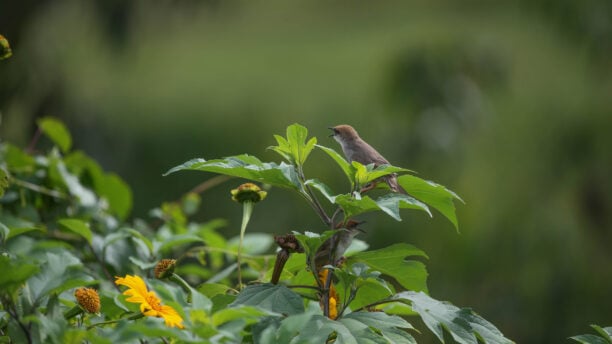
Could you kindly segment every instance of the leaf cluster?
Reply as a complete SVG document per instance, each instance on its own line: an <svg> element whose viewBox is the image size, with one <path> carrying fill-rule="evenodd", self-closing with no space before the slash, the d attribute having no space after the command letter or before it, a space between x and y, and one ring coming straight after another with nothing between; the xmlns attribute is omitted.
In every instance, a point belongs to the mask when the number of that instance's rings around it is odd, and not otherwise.
<svg viewBox="0 0 612 344"><path fill-rule="evenodd" d="M304 253L291 252L280 272L280 284L268 283L275 270L274 257L269 254L275 241L269 234L247 233L244 238L241 265L244 278L250 281L246 289L237 284L238 259L238 238L225 238L218 231L227 223L220 218L198 223L190 220L200 206L200 195L191 193L153 209L145 219L129 219L132 202L132 191L117 175L104 171L99 164L82 152L73 150L69 131L57 119L45 118L38 123L45 142L34 141L27 151L5 142L0 144L0 239L2 244L0 258L0 340L4 342L99 343L130 342L223 343L255 342L260 343L415 343L418 332L407 319L419 315L428 328L443 342L445 331L458 343L511 343L494 326L470 310L461 309L427 296L426 252L406 243L399 243L377 250L367 250L367 244L356 239L344 254L343 263L326 265L327 281L321 278L314 263L314 256L337 232L331 228L341 226L365 212L380 212L400 221L400 209L416 209L432 215L430 207L439 211L458 228L453 201L460 198L447 188L414 176L407 169L391 166L364 166L354 162L350 164L332 149L317 144L316 138L309 138L307 129L297 124L289 126L285 137L275 135L277 145L269 148L285 160L279 163L266 162L247 154L212 160L193 159L167 171L197 170L246 179L299 193L325 225L315 232L293 233ZM141 275L163 303L175 309L183 320L184 329L166 327L162 319L147 317L135 320L140 313L138 305L127 301L114 282L115 276ZM303 167L315 149L325 152L344 172L352 188L345 193L336 193L322 181L305 176ZM376 197L359 193L360 187L390 173L404 173L398 180L409 195L386 193ZM101 307L99 314L89 314L80 310L75 318L71 309L80 309L73 291L83 285L98 289ZM153 269L161 258L176 258L176 267L169 279L155 279ZM51 146L43 152L36 151L46 142ZM322 196L328 201L324 206L318 199ZM330 307L338 313L331 317Z"/></svg>

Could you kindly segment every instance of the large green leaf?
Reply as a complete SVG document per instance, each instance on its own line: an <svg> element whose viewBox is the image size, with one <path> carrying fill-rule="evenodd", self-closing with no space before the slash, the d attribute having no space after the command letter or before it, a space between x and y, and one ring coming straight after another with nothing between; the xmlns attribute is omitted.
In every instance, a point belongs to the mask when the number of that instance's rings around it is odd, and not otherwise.
<svg viewBox="0 0 612 344"><path fill-rule="evenodd" d="M0 275L0 290L6 293L11 293L19 288L23 287L26 281L33 275L39 271L39 267L24 260L18 259L11 259L10 255L2 254L0 257L0 266L2 266L3 271Z"/></svg>
<svg viewBox="0 0 612 344"><path fill-rule="evenodd" d="M287 127L286 132L287 140L291 149L291 153L298 165L303 165L316 143L316 138L311 138L307 143L308 132L307 128L298 124L293 124Z"/></svg>
<svg viewBox="0 0 612 344"><path fill-rule="evenodd" d="M398 182L405 191L419 200L433 207L442 213L455 227L458 231L458 222L456 216L454 202L452 202L456 199L462 202L464 201L456 194L443 186L430 181L427 181L412 175L404 175L399 177L398 178Z"/></svg>
<svg viewBox="0 0 612 344"><path fill-rule="evenodd" d="M87 240L91 245L92 241L92 233L89 227L88 223L78 219L72 219L61 219L57 221L60 226L79 235Z"/></svg>
<svg viewBox="0 0 612 344"><path fill-rule="evenodd" d="M132 207L133 196L130 187L117 175L113 173L105 173L98 163L82 152L78 151L71 153L65 157L64 162L69 171L75 174L81 180L86 180L91 181L91 185L98 195L106 199L111 213L118 215L121 219L125 219L129 213Z"/></svg>
<svg viewBox="0 0 612 344"><path fill-rule="evenodd" d="M153 242L154 252L164 252L171 249L176 249L181 245L197 243L202 243L203 239L193 234L181 234L179 235L173 235L165 239L161 242L155 241Z"/></svg>
<svg viewBox="0 0 612 344"><path fill-rule="evenodd" d="M375 200L374 200L368 196L361 196L358 194L354 194L358 197L354 197L349 194L336 195L334 199L335 203L342 207L346 218L349 218L363 213L380 210L384 212L396 220L401 221L400 212L399 214L400 209L413 209L422 210L426 212L431 216L429 209L425 204L407 195L394 193L390 193L382 196Z"/></svg>
<svg viewBox="0 0 612 344"><path fill-rule="evenodd" d="M93 207L97 202L97 198L94 192L90 189L84 186L76 175L70 172L66 167L65 163L58 157L54 157L52 160L55 171L60 178L62 183L66 186L71 195L77 198L82 206L87 207Z"/></svg>
<svg viewBox="0 0 612 344"><path fill-rule="evenodd" d="M358 184L363 186L370 182L382 177L393 173L402 172L413 172L407 169L394 166L387 164L376 166L374 164L364 165L354 160L351 164L356 170L355 174L355 178Z"/></svg>
<svg viewBox="0 0 612 344"><path fill-rule="evenodd" d="M46 134L63 152L67 152L71 148L72 142L72 138L69 132L61 121L51 117L46 117L38 120L37 123L42 132Z"/></svg>
<svg viewBox="0 0 612 344"><path fill-rule="evenodd" d="M95 188L99 195L103 197L108 201L110 210L121 219L125 219L129 214L132 207L132 193L130 188L124 180L114 173L104 174L102 179L96 182Z"/></svg>
<svg viewBox="0 0 612 344"><path fill-rule="evenodd" d="M235 307L241 305L245 305L256 306L273 312L287 315L296 314L304 312L303 302L300 296L283 285L263 284L249 286L242 291L230 306Z"/></svg>
<svg viewBox="0 0 612 344"><path fill-rule="evenodd" d="M300 189L301 186L294 166L281 162L280 164L272 163L265 163L253 156L244 154L215 160L193 159L171 169L164 174L165 176L178 171L187 170L194 170L218 173L225 175L248 179L281 187L296 189Z"/></svg>
<svg viewBox="0 0 612 344"><path fill-rule="evenodd" d="M349 163L338 153L334 149L330 148L320 145L315 145L329 155L340 167L343 171L347 177L351 184L351 189L353 189L355 182L355 167Z"/></svg>
<svg viewBox="0 0 612 344"><path fill-rule="evenodd" d="M411 344L416 343L415 339L404 329L414 329L412 325L400 317L396 316L388 315L382 312L353 312L341 318L340 322L346 324L351 320L365 325L372 329L376 330L388 343L401 344Z"/></svg>
<svg viewBox="0 0 612 344"><path fill-rule="evenodd" d="M269 313L259 308L254 307L250 306L242 306L236 307L226 308L216 312L212 316L212 321L215 326L220 326L229 322L238 320L247 323L245 324L250 324L258 322L263 316L268 316Z"/></svg>
<svg viewBox="0 0 612 344"><path fill-rule="evenodd" d="M268 147L268 148L273 150L279 154L290 163L298 166L302 166L316 145L317 139L314 137L307 141L308 136L308 132L307 128L296 123L287 127L286 132L286 138L279 135L273 135L279 145Z"/></svg>
<svg viewBox="0 0 612 344"><path fill-rule="evenodd" d="M569 338L572 339L580 343L585 344L612 344L612 327L607 327L603 328L600 326L594 324L590 326L598 332L599 336L590 334L576 335Z"/></svg>
<svg viewBox="0 0 612 344"><path fill-rule="evenodd" d="M495 326L471 310L466 308L459 308L449 303L436 300L421 292L406 291L396 294L392 299L410 302L412 309L419 314L426 326L444 343L444 330L448 331L452 336L455 341L461 344L477 344L480 339L483 343L500 344L509 344L514 342L506 338Z"/></svg>
<svg viewBox="0 0 612 344"><path fill-rule="evenodd" d="M414 339L405 329L413 328L408 322L398 317L379 312L362 312L349 314L336 321L330 319L316 313L316 310L310 309L305 313L290 316L279 322L277 317L262 324L267 328L254 331L256 342L264 344L283 343L317 344L328 342L330 335L334 334L335 339L332 343L341 344L345 343L358 344L386 343L409 344L415 343Z"/></svg>
<svg viewBox="0 0 612 344"><path fill-rule="evenodd" d="M335 203L335 199L336 197L331 189L325 184L319 180L317 179L310 179L305 182L305 185L311 186L315 188L316 189L328 199L331 203Z"/></svg>
<svg viewBox="0 0 612 344"><path fill-rule="evenodd" d="M92 278L88 276L82 271L83 267L83 263L73 255L66 251L61 251L57 253L46 252L44 263L42 264L40 273L32 277L28 282L31 291L35 299L46 296L50 293L59 293L68 289L89 284L92 282Z"/></svg>
<svg viewBox="0 0 612 344"><path fill-rule="evenodd" d="M409 257L422 257L427 258L425 252L411 245L404 243L398 243L382 249L358 253L348 258L348 262L362 262L368 265L372 269L380 272L392 278L402 286L408 290L423 291L427 291L427 272L424 264L419 261L406 259Z"/></svg>
<svg viewBox="0 0 612 344"><path fill-rule="evenodd" d="M7 212L2 212L4 213L0 213L0 223L3 223L2 232L6 235L2 238L6 241L12 238L31 231L37 231L46 232L46 228L41 224L37 224L28 220L16 217Z"/></svg>

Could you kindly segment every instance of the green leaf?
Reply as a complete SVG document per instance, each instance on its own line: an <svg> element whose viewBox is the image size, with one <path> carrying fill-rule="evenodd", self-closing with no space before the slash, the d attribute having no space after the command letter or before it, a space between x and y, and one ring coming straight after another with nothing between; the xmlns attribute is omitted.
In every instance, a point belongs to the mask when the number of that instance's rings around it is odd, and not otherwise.
<svg viewBox="0 0 612 344"><path fill-rule="evenodd" d="M111 173L102 175L104 176L95 183L95 189L97 193L108 201L110 211L121 219L125 219L129 214L132 207L132 193L130 187L118 175Z"/></svg>
<svg viewBox="0 0 612 344"><path fill-rule="evenodd" d="M603 328L597 325L593 324L592 323L591 327L596 330L599 334L600 335L604 338L611 344L612 344L612 327L607 327Z"/></svg>
<svg viewBox="0 0 612 344"><path fill-rule="evenodd" d="M136 230L131 228L123 228L122 230L130 234L140 241L145 244L149 251L149 255L153 255L154 253L154 248L152 242L146 237L143 234Z"/></svg>
<svg viewBox="0 0 612 344"><path fill-rule="evenodd" d="M422 262L414 260L408 260L407 257L423 257L428 258L425 252L411 245L404 243L398 243L382 249L358 253L348 258L348 262L362 262L368 265L371 269L376 270L392 278L396 281L403 287L409 290L423 291L427 291L426 281L428 276L425 266Z"/></svg>
<svg viewBox="0 0 612 344"><path fill-rule="evenodd" d="M296 314L304 312L303 302L300 296L283 285L263 284L258 285L251 285L244 289L230 306L231 307L242 305L256 306L273 312L287 315Z"/></svg>
<svg viewBox="0 0 612 344"><path fill-rule="evenodd" d="M495 326L478 315L471 310L466 308L461 309L449 303L438 301L421 292L406 291L395 295L392 299L409 301L413 310L419 314L426 325L443 343L444 341L444 330L447 330L452 336L455 341L461 344L477 344L479 339L486 343L510 344L514 342L504 336Z"/></svg>
<svg viewBox="0 0 612 344"><path fill-rule="evenodd" d="M329 155L341 168L347 177L351 184L351 189L353 189L355 184L355 168L349 163L341 155L331 148L326 147L321 145L315 145Z"/></svg>
<svg viewBox="0 0 612 344"><path fill-rule="evenodd" d="M47 252L44 258L44 263L42 264L40 273L32 277L28 283L31 289L35 299L46 296L50 293L59 293L65 290L79 286L86 285L92 283L92 278L86 275L82 272L83 265L81 261L73 255L66 251L61 251L58 253Z"/></svg>
<svg viewBox="0 0 612 344"><path fill-rule="evenodd" d="M404 175L399 177L398 178L398 182L405 191L419 200L431 206L436 209L446 217L455 227L458 232L458 222L456 216L454 202L452 202L456 199L462 202L464 201L455 193L441 185L410 175Z"/></svg>
<svg viewBox="0 0 612 344"><path fill-rule="evenodd" d="M201 293L209 298L211 298L219 294L224 295L228 292L227 291L231 289L230 287L224 284L212 283L203 283L197 287L197 290Z"/></svg>
<svg viewBox="0 0 612 344"><path fill-rule="evenodd" d="M64 153L70 150L72 143L72 139L70 134L62 122L55 118L51 117L46 117L38 120L37 123L42 132L46 134Z"/></svg>
<svg viewBox="0 0 612 344"><path fill-rule="evenodd" d="M0 266L2 266L4 272L0 274L0 290L7 293L12 294L12 292L22 287L28 279L39 271L39 267L24 260L18 259L11 259L8 255L2 254L0 257Z"/></svg>
<svg viewBox="0 0 612 344"><path fill-rule="evenodd" d="M298 232L293 232L300 245L304 249L304 253L308 256L313 256L318 250L320 246L336 232L335 230L329 230L320 234L311 232L306 232L302 234Z"/></svg>
<svg viewBox="0 0 612 344"><path fill-rule="evenodd" d="M34 158L30 155L24 152L19 148L11 144L7 143L3 143L2 147L3 149L3 157L7 164L9 171L20 170L30 170L34 168L35 162Z"/></svg>
<svg viewBox="0 0 612 344"><path fill-rule="evenodd" d="M370 182L382 177L393 173L402 172L414 172L407 169L394 166L387 164L382 165L375 167L375 164L364 165L354 160L351 164L355 170L355 179L358 185L365 185Z"/></svg>
<svg viewBox="0 0 612 344"><path fill-rule="evenodd" d="M87 187L83 186L81 182L77 176L67 170L66 166L63 161L56 157L53 161L53 165L57 173L61 178L62 181L67 188L71 195L77 198L80 202L82 206L87 207L92 207L96 205L97 199L95 194Z"/></svg>
<svg viewBox="0 0 612 344"><path fill-rule="evenodd" d="M263 254L268 251L270 247L274 244L274 240L271 234L265 233L248 233L244 235L243 246L243 253L251 255L259 255ZM233 249L237 252L239 244L239 237L237 236L229 240L227 244L229 249Z"/></svg>
<svg viewBox="0 0 612 344"><path fill-rule="evenodd" d="M587 344L612 344L612 327L607 327L603 328L594 324L590 326L598 332L599 336L588 334L579 335L570 337L572 339L580 343Z"/></svg>
<svg viewBox="0 0 612 344"><path fill-rule="evenodd" d="M316 144L317 140L313 137L307 143L308 132L307 128L296 123L291 125L287 127L286 131L287 141L289 145L291 152L295 162L299 165L303 165L309 155Z"/></svg>
<svg viewBox="0 0 612 344"><path fill-rule="evenodd" d="M350 309L358 309L373 303L390 297L392 293L389 288L384 281L376 280L371 278L360 282L358 291L354 299L350 304Z"/></svg>
<svg viewBox="0 0 612 344"><path fill-rule="evenodd" d="M331 203L335 203L335 199L336 197L331 189L325 184L324 183L317 179L310 179L305 182L305 185L311 186L318 190L321 194L325 196Z"/></svg>
<svg viewBox="0 0 612 344"><path fill-rule="evenodd" d="M603 338L595 335L589 334L582 334L584 335L579 335L570 337L570 339L572 339L580 343L585 344L609 344L610 342Z"/></svg>
<svg viewBox="0 0 612 344"><path fill-rule="evenodd" d="M248 306L241 306L239 307L226 308L214 313L212 316L213 324L216 326L220 326L226 323L237 320L245 321L247 325L258 322L260 318L271 314L259 308Z"/></svg>
<svg viewBox="0 0 612 344"><path fill-rule="evenodd" d="M313 344L326 343L329 336L334 332L335 322L321 315L310 313L294 315L288 317L282 321L274 337L269 340L268 343L298 343ZM341 340L336 343L343 343Z"/></svg>
<svg viewBox="0 0 612 344"><path fill-rule="evenodd" d="M87 240L91 245L92 241L92 233L89 227L88 223L85 222L78 219L61 219L56 222L61 226L81 236Z"/></svg>
<svg viewBox="0 0 612 344"><path fill-rule="evenodd" d="M354 312L343 317L340 321L344 323L349 319L357 321L367 326L380 332L383 338L387 339L390 343L399 344L405 343L408 344L416 344L416 340L407 331L399 329L414 329L412 325L405 320L397 316L388 315L382 312Z"/></svg>
<svg viewBox="0 0 612 344"><path fill-rule="evenodd" d="M164 242L159 246L158 251L160 252L164 252L169 249L176 249L180 246L185 244L196 243L200 243L204 241L201 238L195 235L191 234L182 234L180 235L174 235L169 238L164 240Z"/></svg>
<svg viewBox="0 0 612 344"><path fill-rule="evenodd" d="M153 268L157 265L157 262L146 262L140 259L133 256L130 256L128 259L140 269L143 271L147 271Z"/></svg>
<svg viewBox="0 0 612 344"><path fill-rule="evenodd" d="M9 231L4 239L5 241L28 232L35 231L46 232L45 228L30 221L21 218L15 217L10 214L5 212L6 213L0 213L0 221Z"/></svg>
<svg viewBox="0 0 612 344"><path fill-rule="evenodd" d="M431 216L429 209L425 204L407 195L395 193L386 194L374 200L368 196L362 196L356 192L357 197L354 197L349 194L338 195L334 197L335 203L342 207L346 219L363 213L381 210L396 220L401 222L401 218L399 213L400 209L413 209L422 210L426 212Z"/></svg>
<svg viewBox="0 0 612 344"><path fill-rule="evenodd" d="M276 152L280 155L288 162L295 165L296 164L294 159L291 153L291 149L289 144L287 140L283 137L279 135L273 135L276 140L278 144L278 146L271 146L267 148L270 149Z"/></svg>
<svg viewBox="0 0 612 344"><path fill-rule="evenodd" d="M299 190L301 186L294 166L281 162L281 164L269 163L262 162L255 157L244 154L242 155L207 161L203 159L193 159L171 169L164 174L165 176L178 171L187 170L194 170L210 172L252 180L276 186Z"/></svg>
<svg viewBox="0 0 612 344"><path fill-rule="evenodd" d="M10 233L10 230L4 223L0 222L0 242L2 242L3 243L8 237Z"/></svg>

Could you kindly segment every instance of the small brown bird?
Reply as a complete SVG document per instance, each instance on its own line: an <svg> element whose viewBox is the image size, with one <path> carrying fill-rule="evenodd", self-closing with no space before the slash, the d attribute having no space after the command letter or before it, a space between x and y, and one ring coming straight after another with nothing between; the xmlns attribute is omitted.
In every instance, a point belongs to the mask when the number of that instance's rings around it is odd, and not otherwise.
<svg viewBox="0 0 612 344"><path fill-rule="evenodd" d="M328 264L336 266L342 259L343 255L351 244L356 235L364 231L357 227L364 222L350 220L345 224L337 224L336 232L321 245L315 255L315 266L319 272L323 266Z"/></svg>
<svg viewBox="0 0 612 344"><path fill-rule="evenodd" d="M349 162L356 161L364 165L373 164L377 167L389 163L382 155L360 137L355 129L349 125L336 125L338 126L328 128L334 131L332 135L336 141L340 143L345 156ZM406 194L406 192L398 183L396 174L390 174L381 178L387 183L390 189L394 192ZM375 181L360 191L363 192L370 190L376 186L376 181Z"/></svg>

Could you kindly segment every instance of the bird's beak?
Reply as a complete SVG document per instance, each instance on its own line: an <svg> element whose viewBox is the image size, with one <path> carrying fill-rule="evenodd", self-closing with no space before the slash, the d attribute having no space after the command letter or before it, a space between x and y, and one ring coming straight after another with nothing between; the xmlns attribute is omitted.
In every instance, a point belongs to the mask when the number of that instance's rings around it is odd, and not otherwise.
<svg viewBox="0 0 612 344"><path fill-rule="evenodd" d="M334 127L328 127L328 129L332 130L332 134L329 135L329 137L332 137L336 135L336 131L335 131Z"/></svg>

